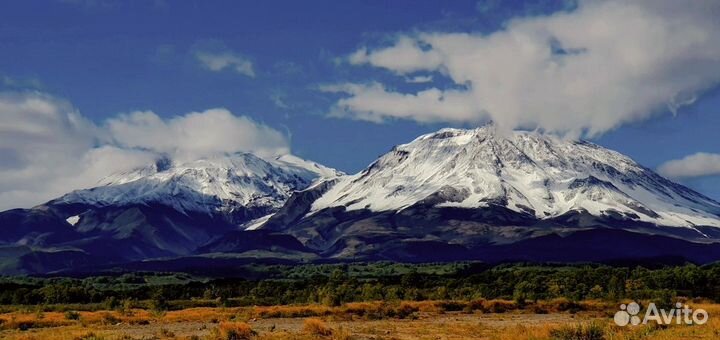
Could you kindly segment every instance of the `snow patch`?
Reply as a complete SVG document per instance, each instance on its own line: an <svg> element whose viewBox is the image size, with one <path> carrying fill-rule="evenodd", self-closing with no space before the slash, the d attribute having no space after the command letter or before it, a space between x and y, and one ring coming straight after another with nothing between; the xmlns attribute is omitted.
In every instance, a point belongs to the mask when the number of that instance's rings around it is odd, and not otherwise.
<svg viewBox="0 0 720 340"><path fill-rule="evenodd" d="M269 214L267 215L251 221L243 225L242 228L247 231L253 230L257 230L258 229L273 216L273 214Z"/></svg>
<svg viewBox="0 0 720 340"><path fill-rule="evenodd" d="M67 218L66 221L73 226L74 226L79 222L80 218L80 216L79 215L75 215Z"/></svg>

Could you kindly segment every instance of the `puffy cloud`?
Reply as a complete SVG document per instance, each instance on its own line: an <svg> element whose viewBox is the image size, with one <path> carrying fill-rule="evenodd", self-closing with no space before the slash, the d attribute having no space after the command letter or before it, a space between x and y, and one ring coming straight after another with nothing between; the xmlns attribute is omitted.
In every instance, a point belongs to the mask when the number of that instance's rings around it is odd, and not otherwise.
<svg viewBox="0 0 720 340"><path fill-rule="evenodd" d="M350 115L358 119L376 122L380 122L387 118L395 118L414 119L421 122L453 121L457 122L476 121L480 119L472 108L477 106L472 97L462 90L447 90L443 91L436 88L427 89L414 94L407 94L388 91L382 84L373 83L368 85L350 84L326 86L321 87L321 91L335 93L348 93L349 97L339 99L330 114L339 117Z"/></svg>
<svg viewBox="0 0 720 340"><path fill-rule="evenodd" d="M716 175L720 175L720 154L708 153L699 152L685 157L681 159L671 160L659 166L658 171L661 175L672 178L683 178L698 177Z"/></svg>
<svg viewBox="0 0 720 340"><path fill-rule="evenodd" d="M718 84L720 77L720 4L716 1L698 1L686 2L670 0L619 1L582 1L575 10L547 16L522 18L509 22L505 29L490 34L425 32L401 36L393 46L376 49L362 48L348 57L350 64L383 68L400 75L421 71L440 72L466 91L429 89L435 98L466 95L468 104L462 114L456 106L436 105L431 113L426 110L414 113L397 110L389 99L396 98L399 105L422 107L427 98L424 91L413 94L377 90L377 86L365 86L376 91L346 91L348 98L341 99L332 111L345 111L360 118L403 118L424 121L474 121L492 119L501 128L535 128L562 133L593 136L628 122L643 120L664 108L675 110L680 106L691 104L698 94ZM377 107L371 103L384 100L388 106ZM357 89L344 84L346 89ZM374 111L363 111L366 106Z"/></svg>
<svg viewBox="0 0 720 340"><path fill-rule="evenodd" d="M118 144L126 147L147 149L162 153L172 154L177 157L188 158L197 158L205 155L238 151L250 151L260 155L273 155L289 152L288 143L284 135L276 130L256 122L246 117L236 116L226 109L213 109L202 112L194 112L164 120L151 111L139 111L109 119L106 124L110 134Z"/></svg>
<svg viewBox="0 0 720 340"><path fill-rule="evenodd" d="M436 50L432 49L425 51L420 45L422 41L408 37L400 37L393 47L370 52L365 48L360 49L348 57L348 61L352 64L357 65L368 63L378 67L382 67L397 73L401 74L424 70L432 70L440 68L443 64L443 56Z"/></svg>
<svg viewBox="0 0 720 340"><path fill-rule="evenodd" d="M0 93L0 206L0 210L17 207L25 207L39 203L67 192L73 189L90 186L111 172L126 170L145 164L153 160L155 156L146 152L120 149L109 145L97 148L106 138L99 128L80 115L68 102L40 93Z"/></svg>
<svg viewBox="0 0 720 340"><path fill-rule="evenodd" d="M240 74L255 78L255 74L253 64L250 60L238 54L230 52L215 53L211 52L197 52L195 55L199 62L206 68L212 71L218 72L227 69L231 69Z"/></svg>
<svg viewBox="0 0 720 340"><path fill-rule="evenodd" d="M195 112L165 120L150 112L137 112L112 118L99 126L86 119L69 102L41 93L0 93L0 211L11 208L32 206L56 197L75 189L91 187L104 177L114 172L125 171L154 162L160 153L179 158L197 158L216 153L244 151L266 154L289 152L286 138L280 132L241 116L236 116L224 109L214 109L201 112Z"/></svg>

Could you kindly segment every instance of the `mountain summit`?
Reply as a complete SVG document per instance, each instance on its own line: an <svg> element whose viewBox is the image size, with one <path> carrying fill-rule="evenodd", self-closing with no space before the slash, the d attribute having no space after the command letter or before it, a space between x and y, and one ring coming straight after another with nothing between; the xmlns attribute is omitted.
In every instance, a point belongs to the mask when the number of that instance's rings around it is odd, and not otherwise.
<svg viewBox="0 0 720 340"><path fill-rule="evenodd" d="M556 137L530 132L513 132L508 135L501 135L491 125L472 130L446 129L422 136L407 144L400 145L381 157L362 172L344 178L312 205L311 213L327 208L341 206L348 210L367 209L373 211L401 210L424 200L432 200L436 207L481 208L491 205L500 205L520 214L525 214L540 219L554 218L575 211L584 211L594 216L620 218L666 226L720 226L720 203L662 177L621 154L591 143L565 140Z"/></svg>
<svg viewBox="0 0 720 340"><path fill-rule="evenodd" d="M191 213L222 214L235 223L245 222L249 219L265 215L281 207L293 191L304 189L319 178L332 178L343 174L335 170L288 154L265 159L250 153L234 153L188 162L176 162L167 158L160 159L156 163L124 173L113 174L101 180L98 186L91 189L73 191L49 203L53 205L83 204L96 207L157 204L170 207L180 212Z"/></svg>
<svg viewBox="0 0 720 340"><path fill-rule="evenodd" d="M42 273L79 270L90 272L121 268L136 270L225 271L238 262L374 261L379 260L420 262L466 260L497 261L689 261L704 263L720 260L720 203L664 178L623 155L588 142L567 140L534 132L501 133L490 125L474 129L442 129L393 148L359 173L350 175L289 155L267 158L241 152L184 163L165 158L140 169L107 177L95 188L78 190L31 209L16 209L0 213L0 273Z"/></svg>

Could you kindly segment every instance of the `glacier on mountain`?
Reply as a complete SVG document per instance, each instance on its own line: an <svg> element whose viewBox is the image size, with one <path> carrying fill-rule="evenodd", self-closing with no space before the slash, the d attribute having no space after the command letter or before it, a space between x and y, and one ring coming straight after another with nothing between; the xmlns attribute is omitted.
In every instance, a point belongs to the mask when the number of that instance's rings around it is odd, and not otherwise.
<svg viewBox="0 0 720 340"><path fill-rule="evenodd" d="M219 212L230 212L234 209L259 207L275 209L281 206L293 191L304 189L320 178L329 178L343 175L340 172L289 154L268 158L264 158L248 153L233 153L187 162L176 162L167 158L162 158L153 164L127 172L113 174L101 180L97 187L74 191L50 202L54 204L85 204L97 207L110 206L124 206L134 204L160 204L171 207L182 212L201 212L211 214Z"/></svg>
<svg viewBox="0 0 720 340"><path fill-rule="evenodd" d="M365 209L372 211L400 211L424 200L443 198L435 207L479 208L491 205L501 205L519 213L529 214L538 219L552 218L574 211L583 211L596 216L607 216L650 223L662 226L720 226L720 203L678 184L672 182L619 153L588 142L568 140L535 132L519 131L500 133L491 124L475 129L445 129L421 136L409 143L397 146L359 173L343 177L330 189L314 201L307 217L330 207L344 207L346 211Z"/></svg>

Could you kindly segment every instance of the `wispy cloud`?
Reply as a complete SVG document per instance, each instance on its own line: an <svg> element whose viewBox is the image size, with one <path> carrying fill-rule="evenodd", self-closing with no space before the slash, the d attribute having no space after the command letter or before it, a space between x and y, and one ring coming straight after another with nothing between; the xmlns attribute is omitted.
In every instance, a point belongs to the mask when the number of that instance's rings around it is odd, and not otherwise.
<svg viewBox="0 0 720 340"><path fill-rule="evenodd" d="M716 175L720 175L720 154L698 152L680 159L672 160L666 162L658 167L658 172L664 176L677 179L708 176Z"/></svg>
<svg viewBox="0 0 720 340"><path fill-rule="evenodd" d="M284 109L290 109L291 107L290 105L286 103L285 98L286 97L283 93L279 92L275 92L270 95L270 98L273 103L277 108Z"/></svg>
<svg viewBox="0 0 720 340"><path fill-rule="evenodd" d="M279 74L287 76L290 75L299 75L304 72L303 67L297 63L289 61L279 61L281 62L276 62L273 66L274 71Z"/></svg>
<svg viewBox="0 0 720 340"><path fill-rule="evenodd" d="M35 78L23 78L11 77L6 75L4 76L0 76L0 83L4 87L10 89L42 89L44 86L41 81Z"/></svg>
<svg viewBox="0 0 720 340"><path fill-rule="evenodd" d="M218 53L212 52L201 52L196 52L195 56L202 66L212 71L218 72L225 70L232 70L240 74L253 78L255 77L255 73L253 63L248 58L233 52L222 52Z"/></svg>
<svg viewBox="0 0 720 340"><path fill-rule="evenodd" d="M340 117L352 117L357 119L380 123L389 118L402 119L411 119L426 123L446 121L455 122L477 122L475 102L461 90L443 90L432 88L415 93L408 94L388 91L382 84L376 82L368 84L350 84L323 86L319 89L324 92L349 94L348 97L339 99L331 111L329 116Z"/></svg>
<svg viewBox="0 0 720 340"><path fill-rule="evenodd" d="M428 83L433 81L433 76L429 75L424 76L420 75L412 77L406 77L405 80L408 83L414 83L418 84L423 83Z"/></svg>

